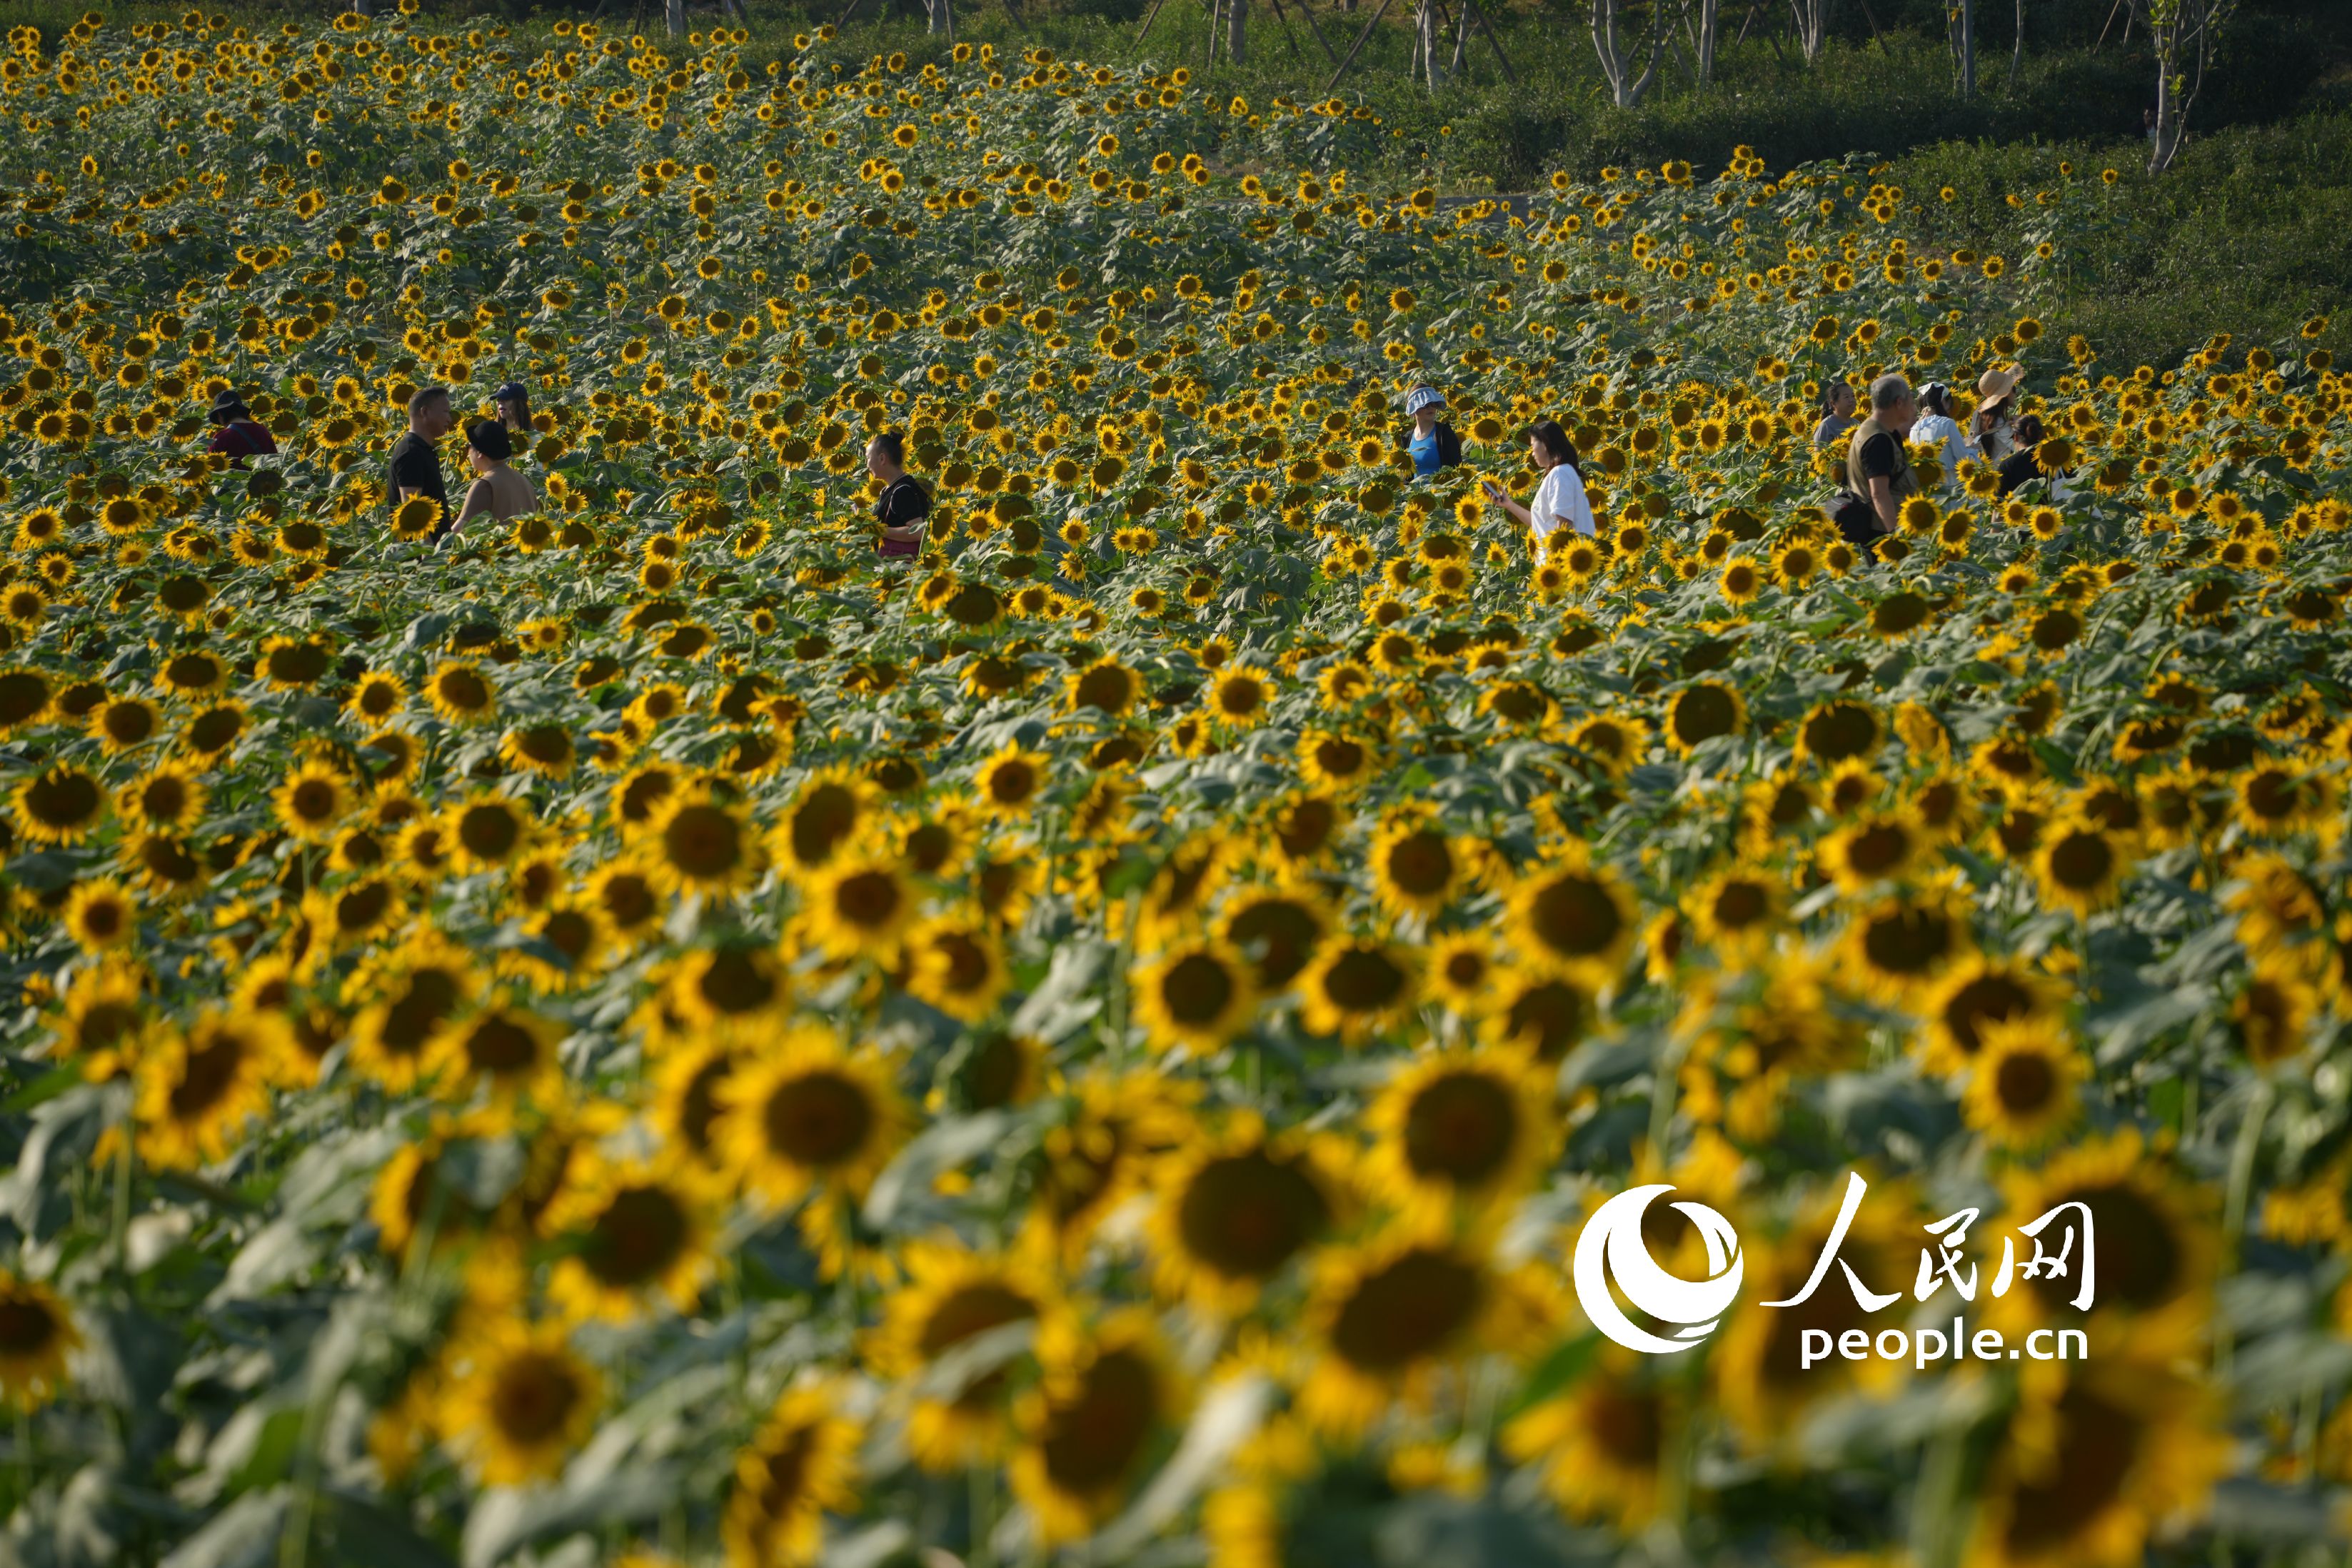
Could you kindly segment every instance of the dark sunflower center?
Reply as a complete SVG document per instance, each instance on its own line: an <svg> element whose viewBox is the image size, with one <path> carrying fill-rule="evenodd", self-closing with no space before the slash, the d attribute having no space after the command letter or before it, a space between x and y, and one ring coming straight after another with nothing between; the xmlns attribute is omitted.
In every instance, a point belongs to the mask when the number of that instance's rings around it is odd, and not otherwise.
<svg viewBox="0 0 2352 1568"><path fill-rule="evenodd" d="M630 1186L618 1191L593 1226L583 1257L589 1268L605 1284L622 1287L637 1285L656 1278L682 1254L688 1233L686 1212L673 1194L655 1186Z"/></svg>
<svg viewBox="0 0 2352 1568"><path fill-rule="evenodd" d="M1369 1014L1393 1005L1404 991L1408 977L1404 970L1377 948L1351 947L1340 955L1326 973L1323 989L1334 1005L1349 1013Z"/></svg>
<svg viewBox="0 0 2352 1568"><path fill-rule="evenodd" d="M899 914L907 897L896 876L887 868L857 871L843 879L837 885L834 896L835 912L842 921L863 932L884 928Z"/></svg>
<svg viewBox="0 0 2352 1568"><path fill-rule="evenodd" d="M478 1071L496 1076L513 1073L533 1066L539 1057L539 1039L530 1029L509 1017L495 1014L479 1021L466 1037L466 1053L470 1065Z"/></svg>
<svg viewBox="0 0 2352 1568"><path fill-rule="evenodd" d="M718 878L734 870L742 860L742 827L731 815L717 805L698 804L684 806L674 814L663 830L664 850L672 865L687 875L698 878Z"/></svg>
<svg viewBox="0 0 2352 1568"><path fill-rule="evenodd" d="M54 1345L59 1335L60 1327L58 1318L43 1302L22 1297L0 1298L0 1354L27 1358L38 1355Z"/></svg>
<svg viewBox="0 0 2352 1568"><path fill-rule="evenodd" d="M2072 890L2085 891L2103 886L2114 869L2116 858L2114 848L2103 836L2088 832L2074 832L2062 837L2051 848L2050 864L2053 878L2059 885Z"/></svg>
<svg viewBox="0 0 2352 1568"><path fill-rule="evenodd" d="M1418 1175L1443 1179L1462 1186L1475 1186L1491 1178L1507 1163L1519 1134L1520 1108L1510 1089L1483 1073L1463 1072L1438 1078L1415 1095L1407 1112L1402 1136L1407 1163Z"/></svg>
<svg viewBox="0 0 2352 1568"><path fill-rule="evenodd" d="M538 1352L528 1352L512 1358L499 1369L489 1403L493 1420L501 1434L520 1445L545 1442L562 1431L584 1393L572 1369L559 1357Z"/></svg>
<svg viewBox="0 0 2352 1568"><path fill-rule="evenodd" d="M1360 1282L1337 1314L1332 1330L1333 1349L1354 1366L1374 1373L1394 1372L1440 1351L1470 1322L1484 1299L1485 1286L1475 1268L1449 1253L1416 1247Z"/></svg>
<svg viewBox="0 0 2352 1568"><path fill-rule="evenodd" d="M1580 873L1568 872L1555 877L1539 889L1533 901L1531 927L1538 939L1558 954L1572 958L1589 957L1604 952L1619 938L1623 927L1623 914L1600 881Z"/></svg>
<svg viewBox="0 0 2352 1568"><path fill-rule="evenodd" d="M1403 892L1414 898L1432 898L1443 893L1454 879L1454 857L1443 834L1424 827L1396 841L1389 850L1386 868L1391 880Z"/></svg>
<svg viewBox="0 0 2352 1568"><path fill-rule="evenodd" d="M764 1130L770 1148L798 1164L820 1168L833 1166L853 1157L865 1144L875 1124L875 1110L862 1086L839 1073L821 1069L787 1080L772 1094L764 1110Z"/></svg>
<svg viewBox="0 0 2352 1568"><path fill-rule="evenodd" d="M1314 1181L1292 1163L1278 1161L1261 1149L1209 1161L1187 1186L1178 1204L1178 1226L1186 1251L1219 1273L1234 1278L1262 1279L1273 1273L1324 1229L1331 1216L1328 1201Z"/></svg>
<svg viewBox="0 0 2352 1568"><path fill-rule="evenodd" d="M1087 1373L1075 1399L1053 1408L1042 1446L1046 1475L1060 1490L1092 1496L1116 1485L1135 1464L1160 1414L1158 1382L1150 1365L1139 1352L1119 1349L1100 1356Z"/></svg>
<svg viewBox="0 0 2352 1568"><path fill-rule="evenodd" d="M221 1102L234 1087L244 1055L244 1042L236 1037L224 1035L207 1045L188 1051L181 1080L173 1089L168 1100L174 1117L184 1120L199 1118Z"/></svg>
<svg viewBox="0 0 2352 1568"><path fill-rule="evenodd" d="M436 1028L455 1011L461 989L453 976L438 969L422 969L412 975L404 991L389 1007L381 1037L385 1047L397 1055L410 1055L421 1049Z"/></svg>

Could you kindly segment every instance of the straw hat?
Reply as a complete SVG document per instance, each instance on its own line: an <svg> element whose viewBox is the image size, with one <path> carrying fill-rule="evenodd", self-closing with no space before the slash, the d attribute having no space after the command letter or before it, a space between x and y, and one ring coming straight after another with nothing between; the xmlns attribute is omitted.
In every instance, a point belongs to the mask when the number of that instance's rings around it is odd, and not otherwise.
<svg viewBox="0 0 2352 1568"><path fill-rule="evenodd" d="M1980 400L1989 403L2008 395L2022 382L2024 372L2021 366L1988 369L1980 376L1976 387Z"/></svg>

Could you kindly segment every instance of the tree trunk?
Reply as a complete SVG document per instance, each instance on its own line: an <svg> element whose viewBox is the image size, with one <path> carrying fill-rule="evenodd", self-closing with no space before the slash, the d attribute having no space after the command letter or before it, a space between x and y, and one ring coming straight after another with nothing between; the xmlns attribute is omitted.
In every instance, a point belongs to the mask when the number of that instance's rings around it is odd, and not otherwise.
<svg viewBox="0 0 2352 1568"><path fill-rule="evenodd" d="M1421 63L1421 73L1430 91L1434 94L1441 86L1440 70L1436 63L1439 26L1435 0L1420 0L1415 16L1416 43Z"/></svg>
<svg viewBox="0 0 2352 1568"><path fill-rule="evenodd" d="M1976 68L1974 28L1974 0L1948 0L1948 35L1954 56L1958 94L1965 102L1975 97Z"/></svg>
<svg viewBox="0 0 2352 1568"><path fill-rule="evenodd" d="M1245 59L1247 0L1227 0L1226 15L1227 44L1226 52L1230 62L1240 63Z"/></svg>
<svg viewBox="0 0 2352 1568"><path fill-rule="evenodd" d="M1832 0L1791 0L1801 51L1808 66L1817 62L1826 44L1832 16Z"/></svg>
<svg viewBox="0 0 2352 1568"><path fill-rule="evenodd" d="M953 21L950 0L926 0L928 18L928 31L932 35L953 38Z"/></svg>
<svg viewBox="0 0 2352 1568"><path fill-rule="evenodd" d="M2009 71L2007 88L2011 96L2015 93L2021 67L2026 20L2025 0L2015 0L2014 30L2012 52Z"/></svg>
<svg viewBox="0 0 2352 1568"><path fill-rule="evenodd" d="M666 30L671 37L686 32L686 12L685 0L665 0L664 13Z"/></svg>
<svg viewBox="0 0 2352 1568"><path fill-rule="evenodd" d="M2185 129L2185 105L2178 89L2179 78L2175 72L2164 68L2171 52L2166 46L2170 29L2159 25L2152 30L2158 41L2159 64L2154 133L2150 141L2149 174L2165 173L2177 156Z"/></svg>
<svg viewBox="0 0 2352 1568"><path fill-rule="evenodd" d="M1625 0L1593 0L1591 30L1594 45L1615 106L1623 109L1637 107L1654 80L1665 42L1663 5L1653 5L1649 58L1637 77L1634 73L1634 56L1639 45L1628 49L1621 38L1621 23L1624 20Z"/></svg>
<svg viewBox="0 0 2352 1568"><path fill-rule="evenodd" d="M1703 88L1710 85L1718 39L1719 23L1719 0L1698 0L1698 20L1694 46L1698 85Z"/></svg>

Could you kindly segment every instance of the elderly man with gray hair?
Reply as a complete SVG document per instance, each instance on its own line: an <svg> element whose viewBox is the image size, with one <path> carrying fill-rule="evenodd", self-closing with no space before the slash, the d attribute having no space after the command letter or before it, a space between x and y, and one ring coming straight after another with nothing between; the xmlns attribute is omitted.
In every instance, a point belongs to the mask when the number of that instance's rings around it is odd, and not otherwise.
<svg viewBox="0 0 2352 1568"><path fill-rule="evenodd" d="M1875 378L1869 386L1870 418L1857 426L1850 437L1846 463L1846 486L1852 493L1868 501L1881 536L1896 531L1903 501L1919 489L1904 443L1917 412L1912 385L1900 374L1889 374Z"/></svg>

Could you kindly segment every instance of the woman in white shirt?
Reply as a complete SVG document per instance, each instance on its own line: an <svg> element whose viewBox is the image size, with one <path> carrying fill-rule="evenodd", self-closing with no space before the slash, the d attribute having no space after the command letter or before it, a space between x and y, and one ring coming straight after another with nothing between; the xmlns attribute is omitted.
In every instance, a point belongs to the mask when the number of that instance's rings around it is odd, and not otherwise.
<svg viewBox="0 0 2352 1568"><path fill-rule="evenodd" d="M1907 439L1913 445L1930 444L1937 447L1936 458L1943 471L1943 489L1953 493L1959 489L1958 464L1962 458L1978 456L1969 446L1957 420L1951 416L1948 386L1939 382L1931 382L1920 390L1919 402L1923 411L1911 428Z"/></svg>
<svg viewBox="0 0 2352 1568"><path fill-rule="evenodd" d="M1555 531L1565 528L1590 536L1597 531L1572 442L1558 421L1545 420L1531 426L1527 433L1529 461L1544 477L1526 507L1512 500L1500 485L1490 479L1481 481L1486 496L1495 506L1528 528L1533 552L1540 561L1547 538Z"/></svg>

